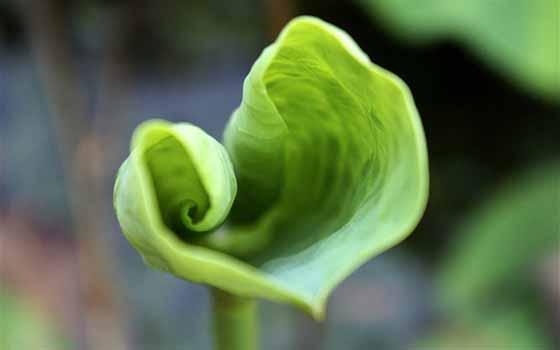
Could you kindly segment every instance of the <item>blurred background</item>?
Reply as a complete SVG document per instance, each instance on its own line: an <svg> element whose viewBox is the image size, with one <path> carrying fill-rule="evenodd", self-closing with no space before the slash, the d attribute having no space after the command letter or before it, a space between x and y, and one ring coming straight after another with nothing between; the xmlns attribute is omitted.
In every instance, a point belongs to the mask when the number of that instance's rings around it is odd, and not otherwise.
<svg viewBox="0 0 560 350"><path fill-rule="evenodd" d="M422 222L407 241L367 263L336 289L329 303L328 319L319 325L290 306L262 302L261 312L263 349L464 349L560 349L560 167L559 0L363 0L347 1L325 0L190 0L186 1L106 0L0 0L0 349L168 350L210 349L209 300L205 288L147 268L121 235L112 207L112 188L118 166L126 158L131 134L137 123L152 117L195 123L218 139L232 110L240 103L242 81L262 49L272 41L289 18L302 14L315 15L348 31L374 62L400 76L410 87L423 120L430 157L431 187L429 204Z"/></svg>

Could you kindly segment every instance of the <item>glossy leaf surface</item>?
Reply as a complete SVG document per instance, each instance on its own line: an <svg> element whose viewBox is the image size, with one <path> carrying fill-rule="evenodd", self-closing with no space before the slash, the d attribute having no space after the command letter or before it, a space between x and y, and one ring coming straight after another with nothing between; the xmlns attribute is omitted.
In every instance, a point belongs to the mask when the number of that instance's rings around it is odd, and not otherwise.
<svg viewBox="0 0 560 350"><path fill-rule="evenodd" d="M172 125L161 121L149 121L138 128L133 141L131 154L120 170L115 189L115 207L123 232L149 264L188 280L205 283L239 295L260 297L299 305L317 318L322 317L327 296L336 285L366 260L400 242L414 229L424 210L428 186L427 152L420 120L408 88L394 75L373 64L346 33L331 25L312 17L300 17L290 22L273 44L264 50L244 82L242 103L232 116L225 132L225 148L202 132L188 135L177 130L195 128L187 124Z"/></svg>

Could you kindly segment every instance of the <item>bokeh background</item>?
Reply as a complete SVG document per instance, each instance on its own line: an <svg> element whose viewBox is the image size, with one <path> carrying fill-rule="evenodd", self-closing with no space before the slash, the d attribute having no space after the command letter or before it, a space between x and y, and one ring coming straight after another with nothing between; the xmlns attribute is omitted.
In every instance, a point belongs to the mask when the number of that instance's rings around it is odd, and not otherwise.
<svg viewBox="0 0 560 350"><path fill-rule="evenodd" d="M560 165L559 0L365 0L347 1L325 0L190 0L186 1L108 0L0 0L0 349L170 350L211 348L209 301L205 288L147 268L120 233L112 207L112 187L119 164L126 158L131 132L139 122L152 117L195 123L218 139L232 110L240 103L242 81L262 49L272 41L289 18L302 14L315 15L348 31L374 62L401 76L411 88L423 121L429 149L431 179L430 200L423 220L407 241L367 263L336 289L329 303L327 320L319 325L290 306L261 302L262 349L464 349L508 349L531 350L560 348Z"/></svg>

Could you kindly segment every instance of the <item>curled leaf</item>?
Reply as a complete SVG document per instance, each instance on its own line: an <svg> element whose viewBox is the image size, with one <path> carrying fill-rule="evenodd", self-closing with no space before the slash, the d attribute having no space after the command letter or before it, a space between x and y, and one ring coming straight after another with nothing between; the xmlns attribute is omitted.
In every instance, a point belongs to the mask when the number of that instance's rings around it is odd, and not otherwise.
<svg viewBox="0 0 560 350"><path fill-rule="evenodd" d="M141 126L133 142L131 155L121 168L115 190L115 205L120 224L125 234L150 264L187 280L206 283L235 294L265 298L300 306L321 319L328 294L336 285L366 260L400 242L414 229L424 210L428 186L427 152L420 120L408 88L394 75L373 64L345 32L316 18L300 17L290 22L274 43L263 51L244 82L242 103L231 118L225 132L226 154L217 142L202 134L211 147L203 148L207 153L192 148L188 135L175 138L176 150L170 150L170 141L156 133L148 138L153 121ZM177 126L168 124L163 129L174 130ZM216 213L211 221L207 216L213 209ZM206 162L207 156L221 161ZM190 160L194 166L178 163ZM215 191L210 183L222 187ZM214 180L205 183L206 175ZM180 156L184 149L189 157ZM219 225L227 213L224 225ZM201 163L208 167L201 171Z"/></svg>
<svg viewBox="0 0 560 350"><path fill-rule="evenodd" d="M199 236L221 225L230 211L237 188L232 166L228 156L222 145L197 127L186 123L173 124L160 120L151 120L139 126L133 137L131 154L120 169L115 187L114 196L115 207L119 221L127 238L149 262L152 255L157 259L159 247L154 246L159 242L153 231L171 231L172 235L185 240Z"/></svg>

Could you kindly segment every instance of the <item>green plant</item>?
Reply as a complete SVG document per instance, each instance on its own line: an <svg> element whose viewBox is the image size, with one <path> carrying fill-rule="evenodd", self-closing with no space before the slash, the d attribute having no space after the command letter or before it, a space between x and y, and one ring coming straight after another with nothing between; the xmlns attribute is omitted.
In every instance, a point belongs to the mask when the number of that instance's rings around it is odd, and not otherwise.
<svg viewBox="0 0 560 350"><path fill-rule="evenodd" d="M423 1L420 7L415 0L356 0L385 27L400 37L411 42L421 44L448 39L459 42L481 59L516 84L519 88L557 103L560 99L560 69L558 63L560 48L558 41L560 30L558 19L559 0L435 0Z"/></svg>
<svg viewBox="0 0 560 350"><path fill-rule="evenodd" d="M480 313L480 310L488 310L490 306L499 308L509 304L527 304L526 296L534 294L530 291L535 289L534 273L540 260L557 253L558 244L560 239L558 209L560 205L560 197L558 197L560 173L560 162L556 160L527 171L504 185L478 208L467 216L457 232L457 239L441 273L439 284L441 291L440 299L457 314L467 315Z"/></svg>
<svg viewBox="0 0 560 350"><path fill-rule="evenodd" d="M0 349L10 350L13 349L38 349L43 348L47 345L61 349L68 349L72 348L70 342L61 335L58 328L53 324L52 320L46 317L29 303L25 300L0 289Z"/></svg>
<svg viewBox="0 0 560 350"><path fill-rule="evenodd" d="M460 347L479 348L534 349L551 349L553 342L546 329L543 315L548 308L544 304L544 293L539 294L539 269L546 260L558 253L557 248L560 239L558 209L560 205L560 199L558 195L560 174L560 162L555 161L532 169L506 183L464 219L457 232L457 238L438 278L439 293L438 298L450 316L451 326L447 325L427 342L421 344L420 348L445 349Z"/></svg>
<svg viewBox="0 0 560 350"><path fill-rule="evenodd" d="M144 122L134 133L130 155L119 170L114 193L115 210L124 234L149 265L190 281L207 284L217 289L215 305L216 345L222 349L252 349L256 347L253 298L257 297L297 305L317 319L323 318L326 299L333 288L362 263L403 240L414 229L422 214L427 200L428 182L427 153L421 123L409 90L400 79L372 63L345 32L316 18L301 17L291 21L273 44L263 51L244 82L242 103L234 112L224 133L225 147L198 128L187 123L173 124L159 120Z"/></svg>

